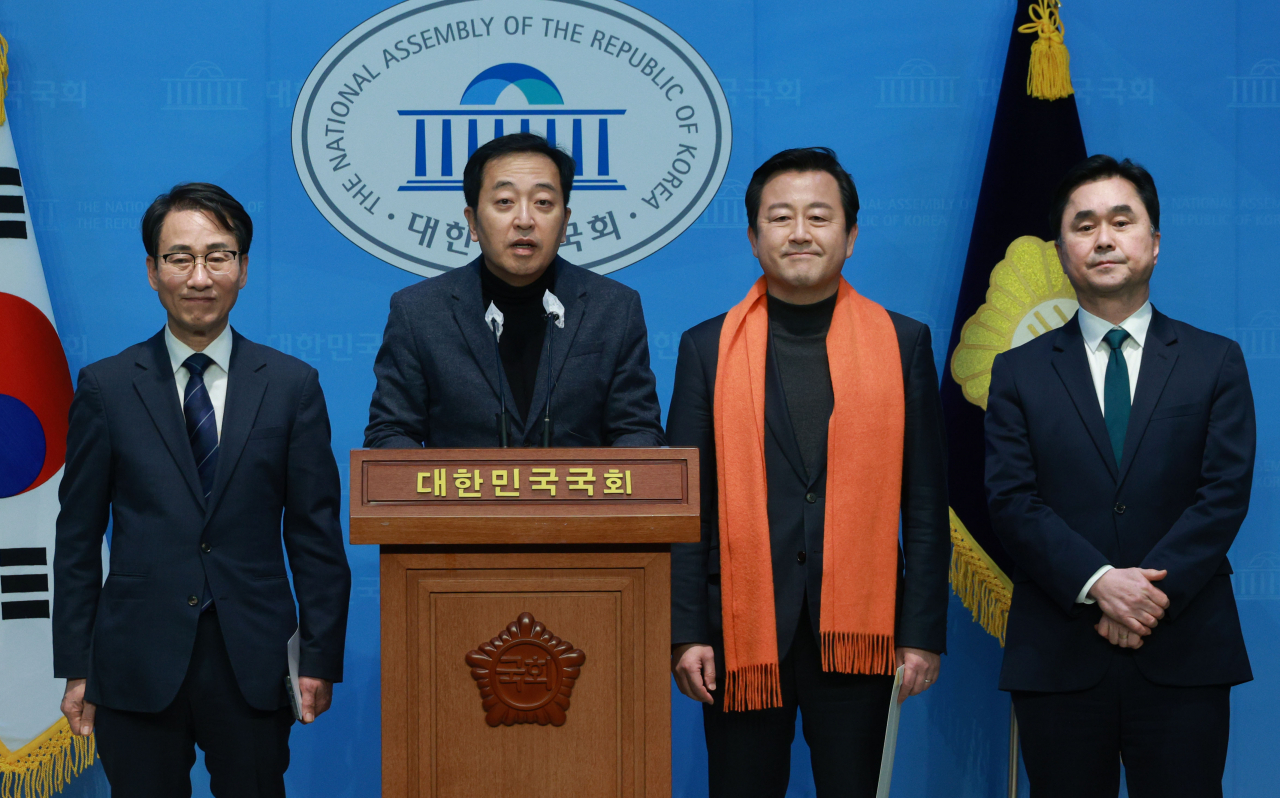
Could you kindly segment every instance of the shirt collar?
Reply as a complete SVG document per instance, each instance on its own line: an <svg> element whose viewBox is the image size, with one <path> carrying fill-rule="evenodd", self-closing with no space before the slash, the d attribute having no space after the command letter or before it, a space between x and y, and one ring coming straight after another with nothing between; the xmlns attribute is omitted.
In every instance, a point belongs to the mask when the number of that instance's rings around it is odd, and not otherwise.
<svg viewBox="0 0 1280 798"><path fill-rule="evenodd" d="M1143 347L1153 314L1153 307L1148 300L1138 310L1117 325L1106 321L1090 313L1081 307L1078 312L1080 329L1087 347L1091 351L1097 349L1106 333L1117 327L1125 330L1139 347Z"/></svg>
<svg viewBox="0 0 1280 798"><path fill-rule="evenodd" d="M224 329L203 351L218 366L225 372L229 372L229 367L233 344L233 334L229 323ZM168 351L172 367L175 373L194 352L196 351L175 337L167 323L164 330L166 347Z"/></svg>

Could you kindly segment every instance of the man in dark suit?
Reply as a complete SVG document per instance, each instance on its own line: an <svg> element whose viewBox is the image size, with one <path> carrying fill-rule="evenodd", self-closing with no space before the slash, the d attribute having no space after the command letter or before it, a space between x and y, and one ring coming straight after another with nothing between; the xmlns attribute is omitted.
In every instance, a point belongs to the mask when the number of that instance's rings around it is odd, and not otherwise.
<svg viewBox="0 0 1280 798"><path fill-rule="evenodd" d="M393 295L383 343L373 366L377 380L364 445L373 448L462 447L538 445L573 446L660 446L663 441L654 377L649 366L646 328L638 292L568 263L557 255L570 217L568 203L575 168L572 158L536 134L518 133L496 138L477 149L464 168L465 212L472 240L480 243L481 255L466 266L405 288ZM560 304L551 320L544 299L550 294Z"/></svg>
<svg viewBox="0 0 1280 798"><path fill-rule="evenodd" d="M702 702L712 796L783 796L786 792L797 707L802 714L818 796L872 796L876 789L894 666L906 665L900 701L936 683L945 642L949 551L944 436L934 359L928 327L857 296L840 275L857 237L857 195L853 182L829 149L783 151L757 169L746 192L750 243L765 275L741 306L686 331L681 340L668 426L671 445L699 447L701 455L701 542L672 546L672 670L683 694ZM827 613L866 611L858 598L828 606L828 581L874 585L872 597L883 604L881 656L871 667L836 663ZM762 420L726 418L732 398L719 389L737 338L725 331L739 312L768 314L757 326L764 367L752 366L744 393L763 396ZM759 637L775 682L738 701L724 695L736 678L725 646L729 622ZM858 531L831 509L875 493L886 493L877 535L883 564L836 558ZM878 324L884 346L856 365L837 361L841 304L857 300ZM764 483L737 495L717 478L734 479L735 455L721 445L744 441L758 451L762 437ZM856 384L874 362L885 370L884 401L843 408L845 371ZM851 436L851 449L868 448L874 462L860 480L832 476L833 460ZM747 537L726 520L725 511L738 513L737 525L760 528L753 562ZM732 569L763 574L754 586L734 575L733 611L729 595L731 545ZM897 428L877 444L880 417L897 413ZM874 330L855 328L853 337L869 337ZM774 700L752 700L777 688Z"/></svg>
<svg viewBox="0 0 1280 798"><path fill-rule="evenodd" d="M252 223L241 204L216 185L194 183L178 186L152 203L141 223L149 279L169 317L162 333L81 370L71 410L54 567L54 675L68 679L62 707L75 735L96 731L97 745L114 797L189 796L195 744L205 752L212 792L219 796L283 796L293 712L286 690L287 643L296 630L300 633L299 694L304 724L329 708L333 683L341 681L350 579L339 523L340 489L326 408L315 368L247 339L228 327L228 316L246 282ZM113 521L109 573L103 583L101 546L109 518ZM298 609L285 569L286 550Z"/></svg>
<svg viewBox="0 0 1280 798"><path fill-rule="evenodd" d="M1098 154L1071 169L1056 193L1053 212L1059 257L1081 308L1065 325L995 358L986 419L986 480L993 527L1016 565L1000 688L1012 692L1028 774L1036 797L1117 795L1122 759L1131 796L1220 796L1228 739L1230 686L1252 679L1232 591L1226 554L1247 512L1255 451L1255 416L1243 355L1235 342L1163 316L1149 302L1149 283L1159 251L1159 204L1154 182L1145 168Z"/></svg>

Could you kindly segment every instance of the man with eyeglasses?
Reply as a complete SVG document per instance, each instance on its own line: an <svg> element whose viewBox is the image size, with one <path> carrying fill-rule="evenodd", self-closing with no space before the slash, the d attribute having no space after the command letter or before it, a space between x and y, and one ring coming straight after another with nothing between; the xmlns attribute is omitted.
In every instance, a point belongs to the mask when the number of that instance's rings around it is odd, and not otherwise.
<svg viewBox="0 0 1280 798"><path fill-rule="evenodd" d="M156 198L141 220L148 279L168 314L164 329L149 339L81 370L71 410L54 567L54 670L68 681L62 707L74 735L95 735L114 798L189 796L195 744L201 746L214 796L283 796L294 690L304 724L329 708L333 683L341 680L350 579L339 523L340 487L326 408L316 369L296 359L250 341L228 326L228 317L247 281L252 222L242 205L219 186L190 182ZM296 629L300 635L299 684L288 683L287 644ZM103 582L102 540L111 518L110 571ZM286 549L298 610L285 567Z"/></svg>

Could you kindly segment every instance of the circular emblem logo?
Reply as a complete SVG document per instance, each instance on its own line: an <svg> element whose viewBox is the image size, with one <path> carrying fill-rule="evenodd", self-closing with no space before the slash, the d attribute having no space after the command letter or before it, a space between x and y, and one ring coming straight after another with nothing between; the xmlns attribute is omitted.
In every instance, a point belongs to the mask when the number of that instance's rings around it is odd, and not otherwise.
<svg viewBox="0 0 1280 798"><path fill-rule="evenodd" d="M1061 267L1054 244L1032 236L1020 236L1008 246L1005 257L993 268L985 301L962 328L960 340L952 355L951 372L967 401L986 410L993 362L997 355L1065 324L1078 308L1076 296Z"/></svg>
<svg viewBox="0 0 1280 798"><path fill-rule="evenodd" d="M573 156L577 167L570 200L572 214L560 255L600 274L623 268L662 248L692 224L712 200L727 168L731 146L730 115L723 91L709 67L687 42L656 20L616 0L446 0L435 2L409 1L378 14L344 36L318 63L301 90L293 118L293 154L304 188L324 217L359 247L398 267L427 277L463 265L479 255L463 216L462 172L468 157L489 139L516 131L536 132Z"/></svg>
<svg viewBox="0 0 1280 798"><path fill-rule="evenodd" d="M564 724L573 688L586 658L584 653L551 633L529 613L524 612L496 637L467 654L465 659L480 691L488 725L493 726L526 723L559 726Z"/></svg>

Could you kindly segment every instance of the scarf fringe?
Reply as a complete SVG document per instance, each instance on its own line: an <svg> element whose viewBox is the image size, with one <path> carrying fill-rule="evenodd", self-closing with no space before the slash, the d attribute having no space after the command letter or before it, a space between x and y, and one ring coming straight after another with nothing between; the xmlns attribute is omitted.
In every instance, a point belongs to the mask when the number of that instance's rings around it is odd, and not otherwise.
<svg viewBox="0 0 1280 798"><path fill-rule="evenodd" d="M728 673L724 697L724 711L742 711L781 707L780 671L777 662L743 667Z"/></svg>
<svg viewBox="0 0 1280 798"><path fill-rule="evenodd" d="M836 672L848 674L877 674L892 675L896 669L896 661L894 639L892 635L822 631L822 667L825 672Z"/></svg>

